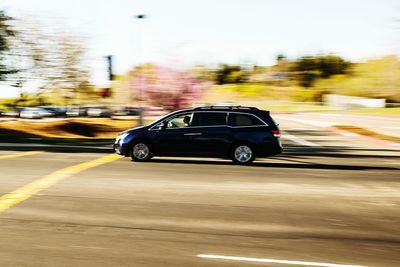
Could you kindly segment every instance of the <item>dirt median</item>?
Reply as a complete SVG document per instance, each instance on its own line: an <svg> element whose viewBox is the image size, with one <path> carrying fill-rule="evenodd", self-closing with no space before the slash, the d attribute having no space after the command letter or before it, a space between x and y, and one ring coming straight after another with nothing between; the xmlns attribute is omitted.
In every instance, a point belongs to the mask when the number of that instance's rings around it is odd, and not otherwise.
<svg viewBox="0 0 400 267"><path fill-rule="evenodd" d="M0 124L0 139L15 138L19 139L24 138L46 137L51 138L114 138L120 132L135 126L137 122L130 120L116 120L105 118L98 118L94 119L88 118L81 118L77 119L73 119L47 122L10 121L2 122Z"/></svg>
<svg viewBox="0 0 400 267"><path fill-rule="evenodd" d="M360 127L349 125L335 125L333 127L338 129L348 131L353 133L370 137L382 140L398 143L400 143L400 137L397 137L383 134L379 133Z"/></svg>

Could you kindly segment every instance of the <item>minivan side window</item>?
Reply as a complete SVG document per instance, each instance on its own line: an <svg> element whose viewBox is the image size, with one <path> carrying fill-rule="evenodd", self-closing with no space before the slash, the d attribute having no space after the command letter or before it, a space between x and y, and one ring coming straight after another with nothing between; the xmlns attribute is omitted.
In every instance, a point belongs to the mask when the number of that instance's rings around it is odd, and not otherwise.
<svg viewBox="0 0 400 267"><path fill-rule="evenodd" d="M195 112L194 114L192 126L212 126L227 125L227 113L225 112Z"/></svg>
<svg viewBox="0 0 400 267"><path fill-rule="evenodd" d="M261 120L254 116L246 114L240 114L230 113L230 125L233 126L260 126L265 125Z"/></svg>
<svg viewBox="0 0 400 267"><path fill-rule="evenodd" d="M167 122L166 127L167 129L174 128L182 128L190 126L192 118L193 113L188 113L184 114L181 114L165 121Z"/></svg>
<svg viewBox="0 0 400 267"><path fill-rule="evenodd" d="M152 127L153 128L158 130L162 129L163 122L164 123L166 123L166 129L182 128L191 126L192 116L193 118L193 113L183 113L185 114L180 114L173 117L165 120Z"/></svg>

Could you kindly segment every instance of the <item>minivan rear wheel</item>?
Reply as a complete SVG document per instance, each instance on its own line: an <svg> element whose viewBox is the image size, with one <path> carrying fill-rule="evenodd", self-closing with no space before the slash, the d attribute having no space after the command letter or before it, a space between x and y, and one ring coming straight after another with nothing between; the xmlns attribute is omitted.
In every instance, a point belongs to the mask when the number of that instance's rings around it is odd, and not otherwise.
<svg viewBox="0 0 400 267"><path fill-rule="evenodd" d="M131 159L135 161L147 161L151 159L152 158L152 154L151 147L145 142L140 141L133 144L130 153Z"/></svg>
<svg viewBox="0 0 400 267"><path fill-rule="evenodd" d="M233 162L240 164L248 164L252 163L255 159L255 152L253 148L250 144L244 143L241 143L234 145L232 150L231 153L231 158Z"/></svg>

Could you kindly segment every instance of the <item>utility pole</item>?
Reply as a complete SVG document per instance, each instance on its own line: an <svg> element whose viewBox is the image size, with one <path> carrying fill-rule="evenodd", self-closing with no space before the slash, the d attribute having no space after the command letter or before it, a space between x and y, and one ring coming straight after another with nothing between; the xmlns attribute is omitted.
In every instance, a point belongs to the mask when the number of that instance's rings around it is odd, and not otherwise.
<svg viewBox="0 0 400 267"><path fill-rule="evenodd" d="M143 104L143 98L142 100L143 94L142 75L138 74L141 76L139 76L140 78L138 91L140 104L139 107L139 119L138 123L140 126L144 125L144 120L143 115L144 111ZM138 32L139 38L140 38L141 30L140 20L142 20L146 18L148 16L144 14L138 14L140 15L135 15L135 18L139 20L139 34ZM140 50L140 40L139 41L139 49L137 50ZM142 51L138 51L139 57L141 52ZM140 61L139 59L139 63L140 65Z"/></svg>
<svg viewBox="0 0 400 267"><path fill-rule="evenodd" d="M108 71L108 75L109 81L113 81L114 80L113 65L113 57L112 55L108 55L107 57L106 55L107 63Z"/></svg>

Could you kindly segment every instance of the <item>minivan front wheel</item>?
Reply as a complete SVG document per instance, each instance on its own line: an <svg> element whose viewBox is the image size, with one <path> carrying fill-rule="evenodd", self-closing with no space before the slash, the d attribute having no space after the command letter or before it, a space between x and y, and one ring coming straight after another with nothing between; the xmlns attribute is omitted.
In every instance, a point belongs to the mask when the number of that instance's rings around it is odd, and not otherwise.
<svg viewBox="0 0 400 267"><path fill-rule="evenodd" d="M152 155L151 149L149 145L145 142L137 142L135 143L134 143L130 152L132 153L130 153L132 160L137 161L147 161L151 159Z"/></svg>
<svg viewBox="0 0 400 267"><path fill-rule="evenodd" d="M233 161L234 162L240 164L249 164L254 161L255 157L255 152L252 146L248 144L244 143L239 143L234 146L231 153L231 157Z"/></svg>

